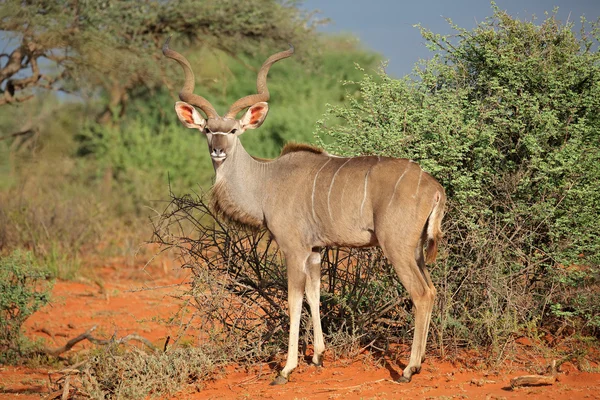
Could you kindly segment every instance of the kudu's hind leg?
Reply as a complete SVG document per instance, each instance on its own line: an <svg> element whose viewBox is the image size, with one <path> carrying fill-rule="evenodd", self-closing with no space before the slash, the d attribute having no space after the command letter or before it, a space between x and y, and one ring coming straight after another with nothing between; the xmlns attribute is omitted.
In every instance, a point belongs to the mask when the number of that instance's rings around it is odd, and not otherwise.
<svg viewBox="0 0 600 400"><path fill-rule="evenodd" d="M322 365L323 355L325 348L320 316L320 294L321 272L321 258L319 250L314 248L306 263L307 271L307 277L305 290L308 303L310 307L313 328L314 346L314 352L312 360L313 364L320 366Z"/></svg>
<svg viewBox="0 0 600 400"><path fill-rule="evenodd" d="M287 269L288 281L288 302L290 322L289 339L287 360L285 365L279 376L270 384L275 385L287 383L290 374L296 367L298 363L298 353L299 331L302 308L302 304L306 281L306 276L305 265L308 258L308 254L299 255L290 253L284 251Z"/></svg>
<svg viewBox="0 0 600 400"><path fill-rule="evenodd" d="M429 278L421 268L418 260L413 252L386 246L385 245L384 252L393 265L398 276L403 285L407 290L413 302L415 313L415 324L413 340L409 362L403 371L403 375L397 380L400 382L410 382L412 375L419 372L421 368L422 359L424 358L429 326L436 292Z"/></svg>
<svg viewBox="0 0 600 400"><path fill-rule="evenodd" d="M431 322L432 310L437 292L434 286L432 281L428 270L426 265L424 255L422 250L423 248L422 243L420 243L415 250L415 258L422 274L430 290L431 295L432 299L431 305L429 311L427 315L427 320L425 326L425 339L422 343L421 356L421 362L423 362L425 357L426 352L427 336L427 332L429 332L430 322Z"/></svg>

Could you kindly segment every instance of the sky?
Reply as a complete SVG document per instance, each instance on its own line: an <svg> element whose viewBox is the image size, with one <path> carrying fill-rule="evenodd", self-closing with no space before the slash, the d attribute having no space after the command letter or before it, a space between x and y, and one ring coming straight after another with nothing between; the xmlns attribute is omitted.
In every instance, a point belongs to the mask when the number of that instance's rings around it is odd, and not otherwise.
<svg viewBox="0 0 600 400"><path fill-rule="evenodd" d="M436 33L449 34L453 32L445 18L450 18L455 24L463 28L471 29L487 17L492 15L492 9L489 0L414 0L410 1L396 0L304 0L300 7L306 10L320 10L318 17L331 19L330 23L320 28L320 31L332 33L349 33L358 38L364 46L379 53L388 63L386 72L395 77L400 77L410 73L417 60L431 58L431 53L426 48L418 29L412 26L418 23ZM558 6L558 20L575 22L577 29L582 14L588 21L600 18L600 0L496 0L497 7L522 20L531 20L534 15L541 22L545 17L544 11L552 12Z"/></svg>

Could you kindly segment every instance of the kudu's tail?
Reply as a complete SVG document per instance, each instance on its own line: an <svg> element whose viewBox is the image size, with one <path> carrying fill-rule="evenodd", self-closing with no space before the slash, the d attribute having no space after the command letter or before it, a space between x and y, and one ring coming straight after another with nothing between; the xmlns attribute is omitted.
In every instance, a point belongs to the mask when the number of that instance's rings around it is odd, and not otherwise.
<svg viewBox="0 0 600 400"><path fill-rule="evenodd" d="M444 214L446 199L445 193L442 191L436 193L434 201L435 201L433 208L428 219L426 235L427 236L426 259L426 263L434 263L437 255L438 244L442 236L441 224Z"/></svg>

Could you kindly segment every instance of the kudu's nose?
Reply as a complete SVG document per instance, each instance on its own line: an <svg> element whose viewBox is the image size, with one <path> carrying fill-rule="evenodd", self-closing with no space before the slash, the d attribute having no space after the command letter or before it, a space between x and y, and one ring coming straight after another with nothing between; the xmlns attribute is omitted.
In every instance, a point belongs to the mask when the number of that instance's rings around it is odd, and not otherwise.
<svg viewBox="0 0 600 400"><path fill-rule="evenodd" d="M226 154L224 150L220 148L213 148L212 152L211 153L211 157L216 158L225 158L226 156Z"/></svg>

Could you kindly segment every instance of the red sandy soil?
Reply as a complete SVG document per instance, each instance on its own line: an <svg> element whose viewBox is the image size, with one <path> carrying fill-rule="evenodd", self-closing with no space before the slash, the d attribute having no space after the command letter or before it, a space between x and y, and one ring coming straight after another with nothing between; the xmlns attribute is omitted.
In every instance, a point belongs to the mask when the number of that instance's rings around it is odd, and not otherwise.
<svg viewBox="0 0 600 400"><path fill-rule="evenodd" d="M535 370L525 370L523 365L507 365L500 370L488 371L480 367L464 367L477 364L464 361L471 356L466 353L461 362L452 363L431 357L426 360L420 375L415 375L410 384L398 384L393 382L402 368L395 363L376 361L366 353L352 360L334 360L326 353L324 368L317 368L302 361L288 384L281 386L269 386L276 373L270 366L260 365L249 368L232 365L221 371L198 392L194 387L186 388L172 399L385 399L392 398L415 399L511 399L519 398L544 399L600 399L600 373L580 372L571 362L562 363L557 382L549 386L510 388L510 380L515 377L535 373ZM77 282L57 281L52 293L52 304L39 311L28 320L24 329L29 338L43 337L48 347L64 345L68 340L95 326L94 336L102 338L122 337L133 332L151 340L157 347L163 347L167 335L176 336L180 323L185 323L185 315L169 325L163 319L170 318L178 309L178 300L171 296L184 289L171 285L188 281L181 269L169 266L144 269L140 266L126 266L122 264L94 269L95 277ZM45 366L39 368L0 366L0 399L41 399L49 394L49 373L55 368ZM70 350L69 356L95 346L84 340ZM404 349L398 360L407 359L409 351ZM541 360L530 368L541 368L546 361ZM165 288L149 290L140 289L161 286ZM531 343L525 343L524 347L532 347ZM597 372L599 365L592 365Z"/></svg>

